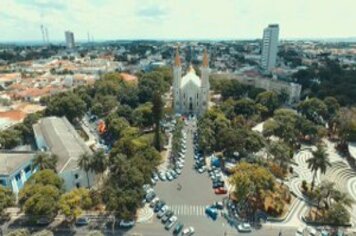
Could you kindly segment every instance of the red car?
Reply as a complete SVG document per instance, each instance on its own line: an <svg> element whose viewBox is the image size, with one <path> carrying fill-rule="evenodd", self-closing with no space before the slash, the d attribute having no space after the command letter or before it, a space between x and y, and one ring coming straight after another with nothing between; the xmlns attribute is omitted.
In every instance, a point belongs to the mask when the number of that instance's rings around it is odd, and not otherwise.
<svg viewBox="0 0 356 236"><path fill-rule="evenodd" d="M226 194L227 192L227 190L223 187L218 188L214 189L214 193L217 194Z"/></svg>

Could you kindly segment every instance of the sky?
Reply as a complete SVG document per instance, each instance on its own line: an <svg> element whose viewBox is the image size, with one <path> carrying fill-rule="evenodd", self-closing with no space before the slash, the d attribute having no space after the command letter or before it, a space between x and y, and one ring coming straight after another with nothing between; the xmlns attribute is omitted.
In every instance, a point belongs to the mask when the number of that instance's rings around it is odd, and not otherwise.
<svg viewBox="0 0 356 236"><path fill-rule="evenodd" d="M74 33L76 40L87 40L88 31L95 41L102 40L131 39L252 39L261 38L263 29L269 24L276 23L280 25L280 38L284 39L303 38L339 38L356 37L356 0L0 0L0 41L4 42L17 41L37 41L42 39L40 25L42 24L48 29L50 41L64 41L64 31L69 30Z"/></svg>

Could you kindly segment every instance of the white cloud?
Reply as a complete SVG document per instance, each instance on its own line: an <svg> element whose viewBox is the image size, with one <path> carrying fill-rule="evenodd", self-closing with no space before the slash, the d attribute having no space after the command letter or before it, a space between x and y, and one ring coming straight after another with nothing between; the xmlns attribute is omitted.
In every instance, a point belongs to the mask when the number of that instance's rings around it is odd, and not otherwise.
<svg viewBox="0 0 356 236"><path fill-rule="evenodd" d="M64 40L64 31L68 29L74 31L76 39L85 39L88 31L98 39L158 38L161 39L184 38L260 38L264 27L270 23L279 23L281 27L281 38L300 37L345 37L356 36L356 29L354 25L356 21L356 15L353 11L356 7L356 1L352 0L268 0L156 0L17 0L1 0L0 15L0 33L2 41L19 40L41 40L40 25L44 24L48 27L51 39Z"/></svg>

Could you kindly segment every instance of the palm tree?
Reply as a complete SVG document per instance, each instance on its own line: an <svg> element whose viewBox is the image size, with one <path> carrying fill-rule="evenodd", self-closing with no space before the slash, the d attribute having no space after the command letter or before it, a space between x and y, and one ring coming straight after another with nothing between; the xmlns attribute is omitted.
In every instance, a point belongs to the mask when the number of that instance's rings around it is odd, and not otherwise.
<svg viewBox="0 0 356 236"><path fill-rule="evenodd" d="M92 170L97 174L98 174L101 176L100 178L102 181L104 173L107 169L109 162L108 164L108 159L106 154L105 153L101 148L100 150L94 153L92 157L93 157L92 162L90 168Z"/></svg>
<svg viewBox="0 0 356 236"><path fill-rule="evenodd" d="M317 150L312 152L313 157L312 157L306 161L309 169L314 172L313 177L311 189L312 190L314 189L315 181L317 174L317 173L320 169L320 172L324 174L325 173L328 166L330 167L331 165L327 154L325 148L321 145L320 144L317 146Z"/></svg>
<svg viewBox="0 0 356 236"><path fill-rule="evenodd" d="M80 157L78 161L78 166L86 172L88 188L90 188L89 174L88 173L92 168L93 159L93 155L92 155L87 152L84 152Z"/></svg>
<svg viewBox="0 0 356 236"><path fill-rule="evenodd" d="M37 153L32 163L32 170L33 170L37 167L41 170L47 169L51 169L55 171L56 171L56 165L58 161L58 156L54 154L49 155L49 153L44 152L41 152Z"/></svg>

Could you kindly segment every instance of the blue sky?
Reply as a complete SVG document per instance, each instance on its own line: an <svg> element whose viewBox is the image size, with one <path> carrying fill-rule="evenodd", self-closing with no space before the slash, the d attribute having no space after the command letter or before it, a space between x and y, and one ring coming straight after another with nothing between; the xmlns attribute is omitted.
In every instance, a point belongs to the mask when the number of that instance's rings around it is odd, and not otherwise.
<svg viewBox="0 0 356 236"><path fill-rule="evenodd" d="M263 28L272 23L280 23L280 38L323 38L356 37L356 0L0 0L0 41L16 41L41 40L40 24L44 24L48 28L50 40L64 41L64 30L73 30L76 39L86 40L88 30L95 40L120 39L252 39L261 37Z"/></svg>

